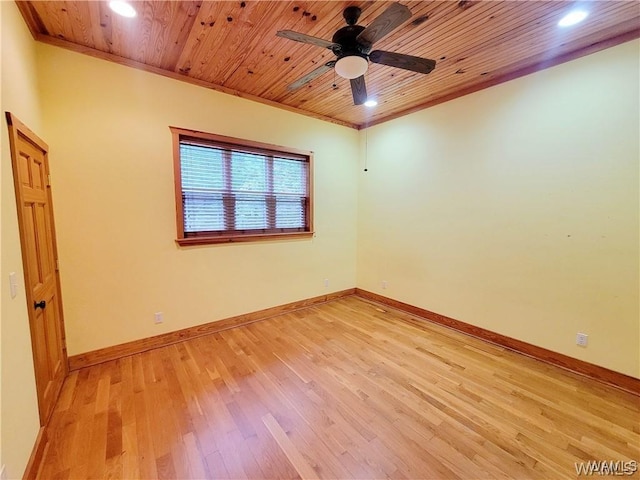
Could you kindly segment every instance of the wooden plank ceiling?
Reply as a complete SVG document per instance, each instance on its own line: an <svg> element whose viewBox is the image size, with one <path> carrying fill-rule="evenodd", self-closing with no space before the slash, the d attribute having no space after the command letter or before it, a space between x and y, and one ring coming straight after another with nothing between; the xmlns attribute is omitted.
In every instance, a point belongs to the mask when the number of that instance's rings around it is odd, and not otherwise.
<svg viewBox="0 0 640 480"><path fill-rule="evenodd" d="M354 106L348 81L328 72L295 92L287 91L287 85L335 57L330 50L277 37L276 31L287 29L330 40L335 31L345 25L342 12L346 6L357 5L363 10L358 24L366 26L389 6L390 2L353 0L349 1L153 1L131 2L137 12L136 18L122 18L110 10L107 1L20 1L18 5L34 36L38 40L183 80L356 128L378 123L550 66L627 41L640 36L640 4L636 1L587 1L580 4L590 12L586 21L573 27L560 29L556 22L577 3L561 0L543 1L405 1L413 16L373 48L435 59L438 64L432 73L425 75L378 64L370 64L366 77L368 93L379 101L378 107Z"/></svg>

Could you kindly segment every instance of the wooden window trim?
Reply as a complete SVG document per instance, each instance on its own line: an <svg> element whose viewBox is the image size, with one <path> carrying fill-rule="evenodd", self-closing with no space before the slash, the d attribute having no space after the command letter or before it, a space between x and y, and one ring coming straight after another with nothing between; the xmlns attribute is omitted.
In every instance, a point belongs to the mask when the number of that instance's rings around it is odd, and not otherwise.
<svg viewBox="0 0 640 480"><path fill-rule="evenodd" d="M174 183L177 235L176 243L181 246L185 246L274 240L299 239L314 237L313 216L313 193L314 189L313 178L313 152L220 135L170 126L173 141ZM197 145L199 140L205 146L208 142L218 147L226 145L235 150L269 155L269 153L284 155L306 161L308 165L308 205L305 212L307 219L308 230L302 231L298 229L284 229L280 232L250 233L236 233L232 234L212 232L210 235L205 232L195 234L187 237L184 230L184 214L183 210L180 147L180 142L186 139L192 140ZM271 173L267 178L268 184L273 185L273 177ZM273 154L269 158L273 164Z"/></svg>

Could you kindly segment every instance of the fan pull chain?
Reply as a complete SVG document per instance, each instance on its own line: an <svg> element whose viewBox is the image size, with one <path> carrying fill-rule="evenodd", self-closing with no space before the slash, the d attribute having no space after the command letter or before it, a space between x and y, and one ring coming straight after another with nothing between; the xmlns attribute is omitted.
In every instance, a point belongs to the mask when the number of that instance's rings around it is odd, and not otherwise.
<svg viewBox="0 0 640 480"><path fill-rule="evenodd" d="M365 136L365 145L364 172L367 172L368 170L367 166L368 156L368 135L366 127L365 128L364 132Z"/></svg>

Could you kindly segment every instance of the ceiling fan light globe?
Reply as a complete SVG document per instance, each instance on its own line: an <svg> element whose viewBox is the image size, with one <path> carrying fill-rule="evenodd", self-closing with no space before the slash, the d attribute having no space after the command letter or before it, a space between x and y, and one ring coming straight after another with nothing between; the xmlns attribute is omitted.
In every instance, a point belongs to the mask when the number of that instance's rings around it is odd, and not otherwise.
<svg viewBox="0 0 640 480"><path fill-rule="evenodd" d="M368 63L366 59L357 55L341 57L336 63L334 68L337 74L341 77L347 79L354 79L360 77L367 71Z"/></svg>

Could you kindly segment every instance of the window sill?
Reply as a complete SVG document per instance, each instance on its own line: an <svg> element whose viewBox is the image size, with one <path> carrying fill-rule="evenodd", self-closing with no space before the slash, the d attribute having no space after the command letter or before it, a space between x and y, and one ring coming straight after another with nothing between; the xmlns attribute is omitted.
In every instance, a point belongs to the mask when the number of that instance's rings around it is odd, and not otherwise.
<svg viewBox="0 0 640 480"><path fill-rule="evenodd" d="M198 237L193 237L178 239L175 240L178 245L183 246L205 245L212 244L222 244L246 242L266 241L271 240L294 240L313 237L314 232L295 232L293 233L256 234L252 235L226 236Z"/></svg>

